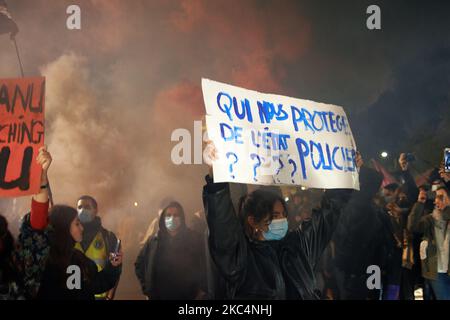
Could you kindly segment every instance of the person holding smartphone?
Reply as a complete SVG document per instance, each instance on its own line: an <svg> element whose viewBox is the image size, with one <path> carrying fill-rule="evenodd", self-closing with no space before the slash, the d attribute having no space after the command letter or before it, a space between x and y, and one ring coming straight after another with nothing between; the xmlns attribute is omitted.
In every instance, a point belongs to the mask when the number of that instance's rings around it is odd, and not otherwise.
<svg viewBox="0 0 450 320"><path fill-rule="evenodd" d="M81 242L83 238L83 228L75 208L64 205L53 205L49 211L49 187L47 175L52 159L45 147L41 147L36 160L42 168L41 184L40 191L32 197L31 212L24 217L17 243L18 247L14 254L14 264L23 280L23 284L27 299L52 300L94 300L96 294L111 290L115 285L120 275L123 253L119 252L115 257L110 256L104 269L100 272L94 262L74 248L75 244Z"/></svg>
<svg viewBox="0 0 450 320"><path fill-rule="evenodd" d="M449 190L445 186L441 186L436 190L435 205L432 214L426 214L425 205L427 198L426 193L423 189L419 194L417 201L412 210L408 218L408 229L412 232L423 233L423 240L420 245L420 257L422 265L422 276L429 281L437 300L450 300L450 262L449 258L450 224L450 195Z"/></svg>

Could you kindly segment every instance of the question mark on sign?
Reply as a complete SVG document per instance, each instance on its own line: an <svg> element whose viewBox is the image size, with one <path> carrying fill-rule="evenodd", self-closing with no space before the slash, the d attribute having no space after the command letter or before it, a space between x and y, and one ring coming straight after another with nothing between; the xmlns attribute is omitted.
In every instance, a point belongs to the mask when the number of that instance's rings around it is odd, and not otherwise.
<svg viewBox="0 0 450 320"><path fill-rule="evenodd" d="M229 171L231 175L232 180L233 179L236 177L232 174L233 172L233 165L237 163L238 162L238 158L236 154L232 152L228 152L226 155L227 159L231 158L230 157L230 156L234 156L235 159L234 162L229 165Z"/></svg>
<svg viewBox="0 0 450 320"><path fill-rule="evenodd" d="M289 158L289 163L293 165L294 168L291 174L291 176L292 178L297 170L297 166L294 160L290 159ZM294 179L292 179L292 183L294 183Z"/></svg>
<svg viewBox="0 0 450 320"><path fill-rule="evenodd" d="M257 172L257 168L261 166L261 158L256 154L251 154L250 156L252 160L258 159L257 160L257 161L253 167L253 171L254 177L253 177L255 182L257 181L256 176Z"/></svg>
<svg viewBox="0 0 450 320"><path fill-rule="evenodd" d="M273 158L275 162L277 159L280 165L277 169L275 173L275 176L278 176L282 168L284 168L284 165L282 161L281 160L281 156L283 155L278 155L280 156L274 156ZM277 178L277 182L280 182L280 180L281 179Z"/></svg>

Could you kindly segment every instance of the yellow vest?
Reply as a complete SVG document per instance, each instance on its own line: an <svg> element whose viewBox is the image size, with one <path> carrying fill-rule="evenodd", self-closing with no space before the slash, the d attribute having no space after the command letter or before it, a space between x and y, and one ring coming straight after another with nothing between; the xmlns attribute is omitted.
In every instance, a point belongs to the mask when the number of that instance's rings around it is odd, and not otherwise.
<svg viewBox="0 0 450 320"><path fill-rule="evenodd" d="M105 240L101 232L99 231L91 243L86 251L83 250L80 243L75 243L75 248L84 253L86 257L87 257L96 263L99 272L103 270L106 264L108 256ZM107 292L95 295L95 299L106 299Z"/></svg>

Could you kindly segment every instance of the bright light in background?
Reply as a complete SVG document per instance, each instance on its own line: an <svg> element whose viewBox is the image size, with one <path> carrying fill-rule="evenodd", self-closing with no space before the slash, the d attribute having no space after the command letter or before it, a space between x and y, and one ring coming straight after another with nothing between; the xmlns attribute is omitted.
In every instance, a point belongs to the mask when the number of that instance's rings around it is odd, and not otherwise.
<svg viewBox="0 0 450 320"><path fill-rule="evenodd" d="M285 200L287 203L289 201L289 197L286 197Z"/></svg>
<svg viewBox="0 0 450 320"><path fill-rule="evenodd" d="M301 188L302 191L305 191L307 188L303 186Z"/></svg>
<svg viewBox="0 0 450 320"><path fill-rule="evenodd" d="M381 152L380 156L383 158L387 158L388 157L388 153L386 151L382 151L384 152Z"/></svg>
<svg viewBox="0 0 450 320"><path fill-rule="evenodd" d="M137 207L138 205L138 203L136 202L134 202L134 206Z"/></svg>

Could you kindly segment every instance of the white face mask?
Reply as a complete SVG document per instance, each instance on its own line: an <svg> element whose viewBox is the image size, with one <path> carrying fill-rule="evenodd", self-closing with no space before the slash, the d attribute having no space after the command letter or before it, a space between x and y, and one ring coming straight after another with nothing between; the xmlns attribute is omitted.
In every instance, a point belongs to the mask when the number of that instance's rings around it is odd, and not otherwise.
<svg viewBox="0 0 450 320"><path fill-rule="evenodd" d="M165 217L165 224L166 228L170 231L173 231L177 229L181 224L180 218L179 217L175 217L171 216L169 217Z"/></svg>

